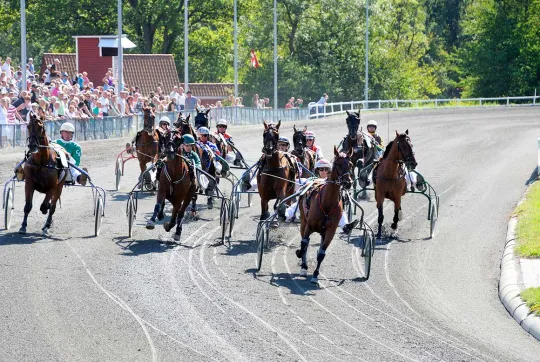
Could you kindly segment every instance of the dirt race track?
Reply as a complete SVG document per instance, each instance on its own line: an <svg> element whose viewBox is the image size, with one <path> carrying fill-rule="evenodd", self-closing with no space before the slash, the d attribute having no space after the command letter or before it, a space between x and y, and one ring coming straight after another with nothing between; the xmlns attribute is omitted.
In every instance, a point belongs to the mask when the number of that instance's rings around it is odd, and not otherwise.
<svg viewBox="0 0 540 362"><path fill-rule="evenodd" d="M409 194L403 201L404 218L394 236L376 245L370 281L362 281L359 249L336 236L322 265L319 288L298 275L300 268L294 252L301 242L297 225L287 223L271 231L271 250L265 254L261 273L255 273L255 231L260 210L258 196L250 209L242 202L230 249L218 243L220 209L206 210L206 199L199 197L200 221L186 221L180 246L170 246L159 242L169 237L159 222L154 231L143 228L156 200L151 194L140 200L132 239L127 237L126 200L138 174L136 161L128 162L119 192L114 190L114 161L128 139L83 142L83 165L89 168L93 181L107 190L107 202L100 237L93 237L92 197L89 189L68 188L63 191L61 208L57 208L50 239L39 235L45 218L38 210L43 196L36 194L26 236L17 234L23 215L24 198L23 185L18 185L12 229L0 231L0 302L2 306L0 336L0 361L195 361L218 360L243 361L351 361L535 361L540 357L540 344L522 330L507 313L497 297L499 265L504 245L506 221L536 167L536 141L540 134L540 108L501 108L379 113L367 118L377 119L384 140L396 130L409 129L420 171L442 197L436 236L430 240L426 198ZM314 132L328 159L333 146L346 134L344 117L304 122ZM250 165L259 157L262 141L262 125L231 128L231 132ZM22 158L23 150L0 150L0 175L3 180L10 178L16 161ZM374 197L364 202L368 222L375 228ZM313 235L309 249L310 271L314 268L318 237ZM292 124L283 123L281 132L292 138ZM392 212L386 208L386 222L390 222Z"/></svg>

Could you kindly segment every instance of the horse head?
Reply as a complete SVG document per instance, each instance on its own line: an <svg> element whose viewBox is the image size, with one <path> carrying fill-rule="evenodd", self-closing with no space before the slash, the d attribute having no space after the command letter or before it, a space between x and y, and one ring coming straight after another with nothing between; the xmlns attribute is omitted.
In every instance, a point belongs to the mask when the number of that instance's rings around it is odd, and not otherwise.
<svg viewBox="0 0 540 362"><path fill-rule="evenodd" d="M413 150L413 146L407 129L405 133L399 134L396 130L396 138L394 141L398 149L399 159L404 162L407 167L411 169L415 169L417 165L416 159L415 158L415 154Z"/></svg>
<svg viewBox="0 0 540 362"><path fill-rule="evenodd" d="M335 156L332 169L332 173L330 177L331 180L335 181L336 184L341 185L347 189L350 189L352 185L351 170L352 166L350 160L353 154L353 150L351 149L346 153L339 153L337 149L334 145L334 154Z"/></svg>
<svg viewBox="0 0 540 362"><path fill-rule="evenodd" d="M146 131L150 137L151 136L152 136L154 132L155 128L155 116L152 111L151 108L147 107L143 110L144 127L144 131Z"/></svg>
<svg viewBox="0 0 540 362"><path fill-rule="evenodd" d="M180 128L181 123L185 120L182 113L180 111L179 113L176 122L173 123L173 126L178 129L179 128ZM189 115L188 116L189 118Z"/></svg>
<svg viewBox="0 0 540 362"><path fill-rule="evenodd" d="M180 133L180 135L190 134L194 133L192 132L192 128L189 122L190 115L188 115L186 119L181 121L177 126L176 126Z"/></svg>
<svg viewBox="0 0 540 362"><path fill-rule="evenodd" d="M27 126L28 132L28 148L31 153L38 153L40 145L47 145L48 143L44 125L41 119L33 112L28 113L29 121Z"/></svg>
<svg viewBox="0 0 540 362"><path fill-rule="evenodd" d="M281 124L281 119L276 125L272 124L267 124L266 121L263 122L265 129L263 133L263 151L266 157L271 157L277 150L277 145L279 137L279 128Z"/></svg>
<svg viewBox="0 0 540 362"><path fill-rule="evenodd" d="M183 140L182 136L178 137L178 131L175 131L171 132L170 137L167 142L165 149L165 153L167 160L173 160L175 159L183 141Z"/></svg>
<svg viewBox="0 0 540 362"><path fill-rule="evenodd" d="M355 139L358 132L361 117L360 116L360 110L357 112L349 112L348 110L346 111L347 115L346 122L348 129L348 135L351 139Z"/></svg>
<svg viewBox="0 0 540 362"><path fill-rule="evenodd" d="M210 111L210 108L206 111L200 110L196 107L197 114L195 117L195 127L197 130L201 127L205 127L209 128L209 124L208 115Z"/></svg>
<svg viewBox="0 0 540 362"><path fill-rule="evenodd" d="M293 136L293 141L294 149L298 154L302 155L306 146L307 141L306 138L305 133L307 130L307 126L304 127L303 130L297 130L295 126L293 126L294 133Z"/></svg>

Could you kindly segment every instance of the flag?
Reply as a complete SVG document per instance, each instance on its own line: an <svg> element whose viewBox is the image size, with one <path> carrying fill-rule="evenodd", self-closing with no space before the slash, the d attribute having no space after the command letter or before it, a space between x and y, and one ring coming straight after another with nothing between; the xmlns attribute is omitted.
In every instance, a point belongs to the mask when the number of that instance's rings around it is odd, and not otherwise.
<svg viewBox="0 0 540 362"><path fill-rule="evenodd" d="M252 48L251 51L251 65L252 67L257 68L259 67L259 63L256 55L254 50Z"/></svg>

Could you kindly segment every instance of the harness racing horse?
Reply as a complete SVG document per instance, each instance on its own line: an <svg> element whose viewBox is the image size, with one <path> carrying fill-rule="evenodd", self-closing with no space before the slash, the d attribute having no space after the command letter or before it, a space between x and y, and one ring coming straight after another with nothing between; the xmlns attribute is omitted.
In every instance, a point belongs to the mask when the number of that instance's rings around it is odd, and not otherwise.
<svg viewBox="0 0 540 362"><path fill-rule="evenodd" d="M318 283L318 277L321 264L325 257L326 251L332 241L342 215L343 207L340 190L342 186L348 190L352 184L350 169L350 159L352 155L352 148L347 154L339 153L336 147L334 147L335 158L333 163L332 172L328 179L315 186L299 198L301 222L300 232L302 237L300 249L296 250L296 256L302 259L300 276L307 276L307 251L309 244L310 235L314 232L318 232L321 236L321 242L317 257L317 266L313 274L311 281L313 283Z"/></svg>
<svg viewBox="0 0 540 362"><path fill-rule="evenodd" d="M293 142L294 148L291 153L299 159L301 164L308 170L313 173L315 169L316 155L312 150L306 148L306 138L305 133L307 130L307 126L302 130L297 130L294 124L293 128L294 132L293 137Z"/></svg>
<svg viewBox="0 0 540 362"><path fill-rule="evenodd" d="M298 171L296 163L288 154L277 150L277 146L279 135L281 120L276 124L278 125L263 123L265 128L263 135L263 151L262 166L257 174L257 182L258 190L261 200L261 213L260 220L266 220L270 215L268 208L268 204L269 200L276 199L276 203L293 194ZM280 217L284 218L285 214L285 204L278 211Z"/></svg>
<svg viewBox="0 0 540 362"><path fill-rule="evenodd" d="M401 202L401 198L406 192L406 188L405 171L402 164L409 168L415 169L417 164L413 150L413 146L408 134L408 129L405 133L399 134L396 130L396 137L390 147L389 151L385 152L386 156L381 159L374 173L375 195L378 212L378 226L377 239L381 238L384 217L383 212L383 205L385 198L394 201L394 217L391 226L393 230L397 229L398 221L402 219Z"/></svg>
<svg viewBox="0 0 540 362"><path fill-rule="evenodd" d="M375 146L373 142L366 140L367 136L362 132L358 132L360 123L360 111L351 113L347 111L347 116L346 121L348 129L348 133L343 142L342 151L347 152L352 149L353 151L353 156L351 157L352 167L351 173L355 179L356 177L355 171L357 167L360 169L364 168L372 164L375 158L376 152ZM367 173L365 177L367 181Z"/></svg>
<svg viewBox="0 0 540 362"><path fill-rule="evenodd" d="M57 202L61 196L65 180L65 174L70 171L58 165L57 155L54 149L50 146L42 120L38 118L36 114L32 112L30 115L30 120L28 124L28 146L29 150L24 167L25 183L25 197L24 218L19 233L24 234L27 232L27 219L32 207L33 195L35 190L46 195L40 207L40 211L44 214L48 214L46 222L42 229L43 235L48 235L48 231L53 222L52 218L55 212ZM62 171L64 175L60 177Z"/></svg>
<svg viewBox="0 0 540 362"><path fill-rule="evenodd" d="M146 169L146 165L148 162L155 163L157 160L159 149L160 133L155 128L155 117L150 108L146 107L143 111L144 123L144 127L142 131L139 131L133 143L136 145L137 157L141 172L141 176ZM148 183L152 182L147 178L144 182ZM147 173L147 175L149 179L150 175Z"/></svg>
<svg viewBox="0 0 540 362"><path fill-rule="evenodd" d="M171 217L171 222L164 223L164 228L168 233L176 224L176 230L174 236L174 241L180 241L182 230L182 224L185 211L195 193L194 172L188 160L178 154L178 145L174 142L180 142L171 139L168 143L166 150L166 157L160 177L157 198L152 217L147 221L146 229L154 229L156 217L163 207L165 200L168 200L173 205L173 209Z"/></svg>

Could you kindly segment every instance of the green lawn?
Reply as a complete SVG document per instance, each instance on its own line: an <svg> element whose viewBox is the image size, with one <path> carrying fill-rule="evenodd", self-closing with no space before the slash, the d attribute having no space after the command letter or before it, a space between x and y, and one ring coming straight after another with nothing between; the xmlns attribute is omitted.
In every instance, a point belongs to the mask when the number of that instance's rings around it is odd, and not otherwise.
<svg viewBox="0 0 540 362"><path fill-rule="evenodd" d="M536 314L540 315L540 288L529 288L521 292L521 296L531 310L531 311L536 313Z"/></svg>
<svg viewBox="0 0 540 362"><path fill-rule="evenodd" d="M516 212L518 219L516 238L517 245L515 250L518 255L522 257L536 258L540 258L540 182L535 182L530 188L523 203L516 208Z"/></svg>

